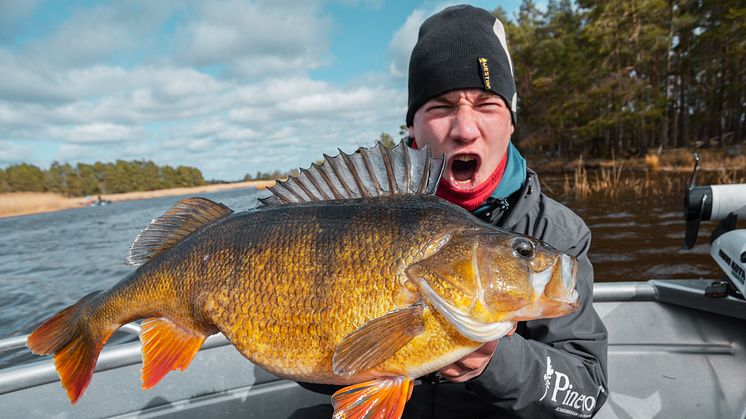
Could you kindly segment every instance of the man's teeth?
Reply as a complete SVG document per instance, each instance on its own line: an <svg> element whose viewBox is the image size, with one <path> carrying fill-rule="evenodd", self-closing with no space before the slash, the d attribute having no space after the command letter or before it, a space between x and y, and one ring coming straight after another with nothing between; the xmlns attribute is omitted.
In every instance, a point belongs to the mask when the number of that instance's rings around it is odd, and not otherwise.
<svg viewBox="0 0 746 419"><path fill-rule="evenodd" d="M455 160L466 162L473 160L474 160L473 158L466 156L457 156L456 155Z"/></svg>

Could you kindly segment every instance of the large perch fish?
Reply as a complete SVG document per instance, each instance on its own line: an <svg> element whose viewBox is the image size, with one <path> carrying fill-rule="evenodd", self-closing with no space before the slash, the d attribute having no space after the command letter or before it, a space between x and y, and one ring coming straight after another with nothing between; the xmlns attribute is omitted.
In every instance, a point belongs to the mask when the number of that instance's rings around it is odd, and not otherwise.
<svg viewBox="0 0 746 419"><path fill-rule="evenodd" d="M351 155L341 154L272 187L273 194L256 208L235 214L224 205L202 198L184 199L152 223L134 240L127 261L142 266L108 290L92 293L54 316L31 334L26 344L37 354L53 354L57 371L72 403L76 402L90 382L100 350L113 332L125 323L142 318L142 388L151 388L172 369L186 369L207 336L221 331L245 357L271 373L297 381L349 385L332 396L336 417L399 417L411 393L414 379L453 363L486 342L504 336L518 321L563 315L576 309L575 260L529 237L511 233L483 223L464 210L433 195L442 169L442 159L431 159L427 150L413 150L402 144L391 150L380 146L359 150Z"/></svg>

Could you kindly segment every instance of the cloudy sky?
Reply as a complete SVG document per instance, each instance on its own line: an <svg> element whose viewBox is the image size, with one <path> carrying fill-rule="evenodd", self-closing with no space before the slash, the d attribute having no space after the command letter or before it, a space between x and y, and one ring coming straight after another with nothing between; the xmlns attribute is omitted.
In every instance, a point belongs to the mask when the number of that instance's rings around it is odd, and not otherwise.
<svg viewBox="0 0 746 419"><path fill-rule="evenodd" d="M234 0L216 2L190 1L0 1L0 168L25 161L46 169L51 162L85 162L148 159L160 164L187 165L199 168L207 179L238 180L248 173L306 167L324 153L333 154L337 147L351 152L359 145L372 145L382 131L397 136L406 112L406 68L420 22L449 3L429 1L382 0ZM479 1L467 2L491 10L500 5L512 15L521 0Z"/></svg>

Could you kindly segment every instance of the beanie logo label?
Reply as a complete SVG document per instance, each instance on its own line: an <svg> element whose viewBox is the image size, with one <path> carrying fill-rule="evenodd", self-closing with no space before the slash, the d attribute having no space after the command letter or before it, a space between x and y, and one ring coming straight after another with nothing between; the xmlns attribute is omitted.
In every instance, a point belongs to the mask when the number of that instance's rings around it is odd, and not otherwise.
<svg viewBox="0 0 746 419"><path fill-rule="evenodd" d="M482 57L483 58L479 58L479 61L481 69L481 74L485 89L487 90L491 90L490 74L487 59Z"/></svg>

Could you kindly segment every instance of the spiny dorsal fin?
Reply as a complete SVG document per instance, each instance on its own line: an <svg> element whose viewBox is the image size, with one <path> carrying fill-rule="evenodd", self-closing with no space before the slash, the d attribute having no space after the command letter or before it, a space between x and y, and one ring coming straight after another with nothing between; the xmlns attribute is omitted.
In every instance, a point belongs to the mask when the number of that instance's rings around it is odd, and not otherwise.
<svg viewBox="0 0 746 419"><path fill-rule="evenodd" d="M233 211L225 205L204 198L196 197L182 200L173 205L165 214L155 219L136 237L129 250L125 263L131 265L140 265L158 256L202 226L230 215Z"/></svg>
<svg viewBox="0 0 746 419"><path fill-rule="evenodd" d="M299 175L277 183L268 189L274 194L269 197L259 199L259 206L269 206L339 199L348 199L403 194L434 194L444 166L444 161L442 157L433 158L427 145L420 149L412 149L403 141L393 148L387 148L380 142L372 148L360 148L352 154L346 154L340 150L340 154L334 157L324 155L324 161L320 164L313 163L308 169L302 169Z"/></svg>

